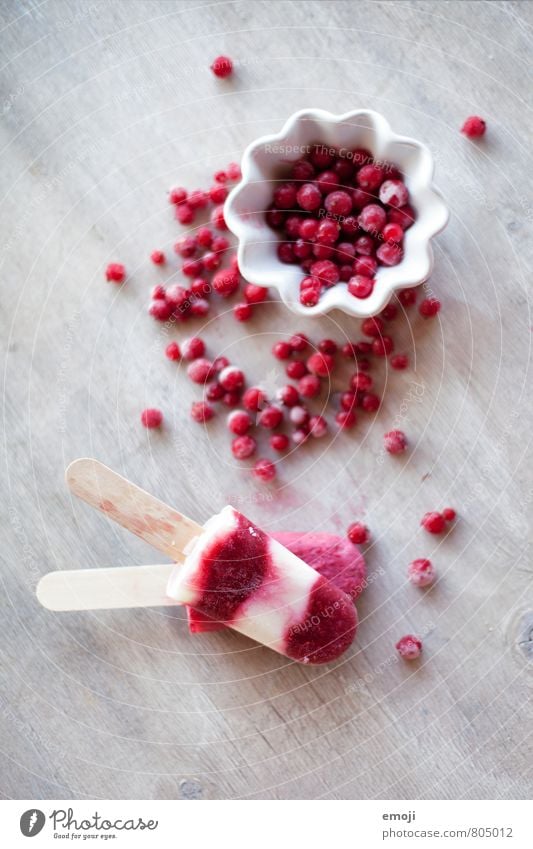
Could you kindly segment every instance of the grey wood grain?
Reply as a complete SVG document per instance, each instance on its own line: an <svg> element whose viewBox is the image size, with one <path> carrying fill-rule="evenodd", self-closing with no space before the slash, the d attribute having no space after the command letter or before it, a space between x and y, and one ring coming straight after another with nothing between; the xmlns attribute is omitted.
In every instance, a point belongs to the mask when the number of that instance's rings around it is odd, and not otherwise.
<svg viewBox="0 0 533 849"><path fill-rule="evenodd" d="M532 607L531 526L531 246L531 3L423 2L55 2L2 3L1 242L1 342L4 361L0 735L0 791L6 797L199 798L530 798L532 659L527 644ZM188 408L195 393L177 367L164 359L162 331L144 314L149 290L163 275L147 259L153 247L170 247L179 232L165 198L170 184L205 185L207 174L235 159L254 136L276 129L293 110L310 105L341 111L364 105L385 113L396 130L428 142L437 159L437 181L453 212L449 227L436 243L436 268L429 284L444 302L440 320L426 323L414 314L398 320L397 349L410 351L414 367L406 373L379 373L386 400L378 416L332 446L312 446L286 465L270 500L231 461L222 421L203 433L189 424ZM356 649L331 669L302 669L232 633L188 637L182 611L170 609L56 615L39 608L33 591L40 576L50 570L154 562L154 551L69 496L62 475L70 459L89 455L97 457L199 521L230 500L266 528L343 530L354 517L366 520L374 533L367 564L373 579L360 602L361 626ZM274 303L244 327L229 319L213 322L203 333L212 352L245 359L249 377L261 378L271 342L295 328L294 319ZM428 538L417 526L423 511L455 505L461 518L448 538ZM432 556L442 580L424 595L405 583L405 566L415 556ZM297 323L315 339L356 335L353 322L341 314ZM424 661L412 667L396 661L393 642L408 630L425 633ZM412 444L407 459L381 458L382 433L400 420ZM470 145L457 130L471 112L483 115L490 126L485 141ZM139 410L149 404L163 407L167 425L159 435L138 427ZM103 282L103 269L110 259L126 261L130 280L121 291ZM221 51L236 59L235 79L220 84L207 68Z"/></svg>

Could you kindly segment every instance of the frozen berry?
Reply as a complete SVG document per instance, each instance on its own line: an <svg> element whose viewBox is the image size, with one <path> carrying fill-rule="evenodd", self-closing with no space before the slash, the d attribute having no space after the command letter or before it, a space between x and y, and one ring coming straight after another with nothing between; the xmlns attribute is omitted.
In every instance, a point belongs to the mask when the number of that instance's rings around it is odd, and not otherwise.
<svg viewBox="0 0 533 849"><path fill-rule="evenodd" d="M296 206L296 197L297 187L292 183L283 183L276 188L273 194L274 207L284 210L291 209Z"/></svg>
<svg viewBox="0 0 533 849"><path fill-rule="evenodd" d="M326 435L328 430L328 424L325 418L319 415L315 415L310 417L308 425L310 434L316 438L320 438Z"/></svg>
<svg viewBox="0 0 533 849"><path fill-rule="evenodd" d="M156 265L160 265L165 263L165 255L163 251L159 250L153 250L150 257L152 262Z"/></svg>
<svg viewBox="0 0 533 849"><path fill-rule="evenodd" d="M307 374L298 381L298 391L301 396L306 397L314 397L320 393L321 385L319 377L313 374Z"/></svg>
<svg viewBox="0 0 533 849"><path fill-rule="evenodd" d="M212 382L206 389L205 396L208 401L218 401L222 399L225 393L223 387L218 383Z"/></svg>
<svg viewBox="0 0 533 849"><path fill-rule="evenodd" d="M251 304L255 304L263 302L268 297L268 288L251 283L248 283L245 287L243 293L246 301Z"/></svg>
<svg viewBox="0 0 533 849"><path fill-rule="evenodd" d="M141 414L141 422L144 427L151 429L160 427L162 423L163 419L163 415L161 411L157 409L153 408L148 408L143 410Z"/></svg>
<svg viewBox="0 0 533 849"><path fill-rule="evenodd" d="M380 315L385 321L389 321L395 319L398 314L398 309L397 305L393 303L389 303L382 311Z"/></svg>
<svg viewBox="0 0 533 849"><path fill-rule="evenodd" d="M224 388L227 391L233 392L241 389L244 385L245 380L244 373L239 368L230 365L224 368L219 375L219 382Z"/></svg>
<svg viewBox="0 0 533 849"><path fill-rule="evenodd" d="M149 305L148 311L151 316L157 320L161 321L165 321L169 319L173 311L173 306L166 298L155 298Z"/></svg>
<svg viewBox="0 0 533 849"><path fill-rule="evenodd" d="M397 297L401 304L406 308L407 308L415 304L417 299L417 292L415 288L407 288L399 291Z"/></svg>
<svg viewBox="0 0 533 849"><path fill-rule="evenodd" d="M199 227L196 233L196 238L198 245L204 248L208 249L211 247L213 239L213 234L210 228L206 227Z"/></svg>
<svg viewBox="0 0 533 849"><path fill-rule="evenodd" d="M241 170L239 163L231 162L227 167L227 173L228 177L231 181L235 181L240 180L242 175Z"/></svg>
<svg viewBox="0 0 533 849"><path fill-rule="evenodd" d="M421 558L420 559L416 559L409 564L408 571L408 577L411 583L419 587L428 587L434 583L436 576L435 570L432 563L429 559Z"/></svg>
<svg viewBox="0 0 533 849"><path fill-rule="evenodd" d="M230 269L224 269L217 272L213 277L212 284L215 291L223 297L229 297L236 291L239 285L239 274Z"/></svg>
<svg viewBox="0 0 533 849"><path fill-rule="evenodd" d="M377 204L369 204L364 207L359 216L359 225L362 229L371 234L379 234L385 225L386 223L386 213L384 209Z"/></svg>
<svg viewBox="0 0 533 849"><path fill-rule="evenodd" d="M390 267L399 264L403 257L403 251L400 246L391 242L386 242L377 249L376 254L377 259L382 263L380 264Z"/></svg>
<svg viewBox="0 0 533 849"><path fill-rule="evenodd" d="M360 522L353 522L348 528L347 535L351 542L355 544L363 544L369 542L370 534L367 526Z"/></svg>
<svg viewBox="0 0 533 849"><path fill-rule="evenodd" d="M318 188L312 183L305 183L298 189L297 196L297 201L299 206L306 211L314 211L321 205L322 199L322 195Z"/></svg>
<svg viewBox="0 0 533 849"><path fill-rule="evenodd" d="M326 354L333 355L337 352L338 348L337 344L334 340L328 339L323 339L318 343L318 348L320 352Z"/></svg>
<svg viewBox="0 0 533 849"><path fill-rule="evenodd" d="M408 444L405 434L399 430L392 430L384 435L384 446L387 452L391 454L399 454L405 452Z"/></svg>
<svg viewBox="0 0 533 849"><path fill-rule="evenodd" d="M228 407L233 407L237 406L240 402L240 393L237 389L236 391L227 391L223 394L222 399L222 403Z"/></svg>
<svg viewBox="0 0 533 849"><path fill-rule="evenodd" d="M281 341L277 341L272 348L272 352L275 357L280 360L284 360L289 359L292 353L292 348L289 342Z"/></svg>
<svg viewBox="0 0 533 849"><path fill-rule="evenodd" d="M356 417L355 413L351 410L342 410L337 413L335 417L335 421L341 429L349 429L353 427L356 423Z"/></svg>
<svg viewBox="0 0 533 849"><path fill-rule="evenodd" d="M328 377L333 367L334 361L332 355L319 352L316 352L307 359L306 365L309 372L313 375L324 378Z"/></svg>
<svg viewBox="0 0 533 849"><path fill-rule="evenodd" d="M336 264L329 260L325 259L313 263L311 267L311 272L312 278L327 286L331 286L338 282L339 278L339 270Z"/></svg>
<svg viewBox="0 0 533 849"><path fill-rule="evenodd" d="M446 508L442 511L442 515L446 522L448 522L453 521L456 517L456 512L454 509L450 508Z"/></svg>
<svg viewBox="0 0 533 849"><path fill-rule="evenodd" d="M285 434L273 434L270 438L269 442L272 449L278 452L284 451L288 448L289 444L289 437Z"/></svg>
<svg viewBox="0 0 533 849"><path fill-rule="evenodd" d="M357 174L356 179L358 186L371 192L377 190L383 181L386 173L379 167L373 164L368 164L361 167Z"/></svg>
<svg viewBox="0 0 533 849"><path fill-rule="evenodd" d="M365 319L364 319L361 326L361 330L364 335L372 337L378 337L382 334L384 327L382 319L378 317L370 317Z"/></svg>
<svg viewBox="0 0 533 849"><path fill-rule="evenodd" d="M220 254L224 253L229 247L229 240L225 236L217 235L213 237L211 246L211 250L215 253Z"/></svg>
<svg viewBox="0 0 533 849"><path fill-rule="evenodd" d="M221 204L212 211L210 219L214 227L218 230L227 230L227 227L224 216L224 208Z"/></svg>
<svg viewBox="0 0 533 849"><path fill-rule="evenodd" d="M276 397L285 407L292 407L298 404L300 399L300 395L295 387L291 385L287 385L277 390Z"/></svg>
<svg viewBox="0 0 533 849"><path fill-rule="evenodd" d="M409 198L409 193L406 186L401 180L393 179L389 179L382 183L379 192L379 198L382 203L396 208L405 206Z"/></svg>
<svg viewBox="0 0 533 849"><path fill-rule="evenodd" d="M334 191L327 195L324 204L325 208L331 215L340 216L347 216L350 212L352 208L352 199L346 191L341 190L337 191Z"/></svg>
<svg viewBox="0 0 533 849"><path fill-rule="evenodd" d="M228 194L228 189L225 185L221 184L216 184L209 189L209 197L212 202L216 204L222 204L225 200Z"/></svg>
<svg viewBox="0 0 533 849"><path fill-rule="evenodd" d="M182 265L181 270L184 275L188 277L196 278L200 276L204 269L204 263L202 259L186 259Z"/></svg>
<svg viewBox="0 0 533 849"><path fill-rule="evenodd" d="M392 356L390 361L391 367L397 370L403 370L407 368L409 364L408 356L404 354L397 354Z"/></svg>
<svg viewBox="0 0 533 849"><path fill-rule="evenodd" d="M232 442L231 449L236 459L243 460L253 455L258 447L255 439L248 435L237 436Z"/></svg>
<svg viewBox="0 0 533 849"><path fill-rule="evenodd" d="M373 393L366 393L363 397L361 401L361 408L367 412L375 412L378 410L381 403L380 397Z"/></svg>
<svg viewBox="0 0 533 849"><path fill-rule="evenodd" d="M299 426L306 425L310 418L309 413L305 407L297 405L291 408L289 415L291 422Z"/></svg>
<svg viewBox="0 0 533 849"><path fill-rule="evenodd" d="M486 122L478 116L471 116L466 119L460 131L469 138L478 138L484 135L486 128Z"/></svg>
<svg viewBox="0 0 533 849"><path fill-rule="evenodd" d="M233 71L233 62L229 57L221 55L216 57L210 67L214 75L220 78L225 78L231 75Z"/></svg>
<svg viewBox="0 0 533 849"><path fill-rule="evenodd" d="M190 337L182 342L181 351L184 358L191 361L201 357L205 354L205 344L201 338L197 337Z"/></svg>
<svg viewBox="0 0 533 849"><path fill-rule="evenodd" d="M260 426L270 430L274 429L280 425L283 419L283 413L280 408L272 405L264 408L260 413L258 417L258 423Z"/></svg>
<svg viewBox="0 0 533 849"><path fill-rule="evenodd" d="M374 286L374 282L372 278L357 274L348 281L348 290L353 296L361 299L366 298L371 294Z"/></svg>
<svg viewBox="0 0 533 849"><path fill-rule="evenodd" d="M176 210L175 215L179 223L186 226L194 222L195 212L193 209L188 203L184 202L176 206Z"/></svg>
<svg viewBox="0 0 533 849"><path fill-rule="evenodd" d="M252 306L248 303L238 303L233 308L233 313L236 320L242 322L248 321L252 317L253 311Z"/></svg>
<svg viewBox="0 0 533 849"><path fill-rule="evenodd" d="M390 222L385 225L382 231L382 237L386 242L390 242L398 244L402 242L404 232L400 225L395 223Z"/></svg>
<svg viewBox="0 0 533 849"><path fill-rule="evenodd" d="M424 515L421 521L421 526L430 533L435 534L441 534L445 528L445 520L442 514L434 511L435 512L429 512Z"/></svg>
<svg viewBox="0 0 533 849"><path fill-rule="evenodd" d="M387 335L383 335L374 339L372 345L372 350L375 355L380 356L386 356L391 353L394 347L394 343L391 337Z"/></svg>
<svg viewBox="0 0 533 849"><path fill-rule="evenodd" d="M350 389L354 392L366 392L373 387L373 381L371 376L363 372L358 371L351 377L350 384Z"/></svg>
<svg viewBox="0 0 533 849"><path fill-rule="evenodd" d="M199 384L203 384L212 376L212 363L206 359L202 358L199 358L190 363L187 369L187 374L192 381Z"/></svg>
<svg viewBox="0 0 533 849"><path fill-rule="evenodd" d="M305 334L301 333L296 333L289 339L289 343L293 351L300 353L307 349L309 345L309 340Z"/></svg>
<svg viewBox="0 0 533 849"><path fill-rule="evenodd" d="M353 271L354 275L362 275L371 278L375 276L377 269L377 262L373 256L360 256L353 262Z"/></svg>
<svg viewBox="0 0 533 849"><path fill-rule="evenodd" d="M259 459L255 464L252 470L253 475L259 482L267 483L273 480L276 475L276 468L274 463L267 459Z"/></svg>
<svg viewBox="0 0 533 849"><path fill-rule="evenodd" d="M255 412L262 408L266 398L263 390L258 387L251 387L244 392L242 400L244 407L248 410Z"/></svg>
<svg viewBox="0 0 533 849"><path fill-rule="evenodd" d="M198 248L198 243L196 238L191 236L183 236L174 245L174 251L182 258L186 259L194 257Z"/></svg>
<svg viewBox="0 0 533 849"><path fill-rule="evenodd" d="M165 354L167 358L173 361L176 361L180 359L181 355L180 349L178 344L174 341L166 346L165 350Z"/></svg>
<svg viewBox="0 0 533 849"><path fill-rule="evenodd" d="M301 361L292 361L287 364L286 369L286 373L289 378L297 380L307 374L308 372L306 365Z"/></svg>
<svg viewBox="0 0 533 849"><path fill-rule="evenodd" d="M425 318L434 317L440 311L441 305L440 301L434 298L426 298L420 303L419 308L419 313Z"/></svg>
<svg viewBox="0 0 533 849"><path fill-rule="evenodd" d="M413 635L405 635L396 643L395 647L402 658L409 660L415 660L420 656L422 649L422 643L420 639Z"/></svg>
<svg viewBox="0 0 533 849"><path fill-rule="evenodd" d="M194 210L204 209L208 205L209 201L209 194L203 190L197 189L189 193L187 201L190 207Z"/></svg>
<svg viewBox="0 0 533 849"><path fill-rule="evenodd" d="M236 435L243 435L248 432L252 425L252 419L249 414L249 413L243 410L235 410L228 415L227 424L229 430Z"/></svg>
<svg viewBox="0 0 533 849"><path fill-rule="evenodd" d="M176 205L184 203L186 200L188 195L187 190L181 187L174 187L169 192L169 202Z"/></svg>
<svg viewBox="0 0 533 849"><path fill-rule="evenodd" d="M124 281L126 274L125 266L120 263L110 263L107 267L105 272L106 280L111 282L120 283Z"/></svg>
<svg viewBox="0 0 533 849"><path fill-rule="evenodd" d="M214 417L215 411L211 405L203 401L197 401L192 403L191 410L191 416L193 420L199 423L205 423Z"/></svg>

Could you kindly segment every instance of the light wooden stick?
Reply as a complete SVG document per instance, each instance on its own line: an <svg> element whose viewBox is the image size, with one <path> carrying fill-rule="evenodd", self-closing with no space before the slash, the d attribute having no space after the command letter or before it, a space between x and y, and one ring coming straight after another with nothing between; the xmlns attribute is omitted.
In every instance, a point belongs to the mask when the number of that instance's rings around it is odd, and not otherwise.
<svg viewBox="0 0 533 849"><path fill-rule="evenodd" d="M39 602L48 609L56 611L74 611L148 607L153 606L168 606L178 604L166 595L167 581L176 564L159 564L140 566L55 571L47 574L40 580L36 592Z"/></svg>
<svg viewBox="0 0 533 849"><path fill-rule="evenodd" d="M113 520L132 532L175 561L182 561L187 545L203 531L202 527L192 520L170 507L95 459L83 458L71 462L66 471L66 482L72 492L81 499L107 515Z"/></svg>
<svg viewBox="0 0 533 849"><path fill-rule="evenodd" d="M71 463L66 471L67 484L73 493L174 560L181 561L185 555L185 548L203 531L202 527L94 459L82 458ZM53 610L81 610L155 606L176 604L166 594L166 584L175 564L52 572L42 578L37 588L37 597L42 605Z"/></svg>

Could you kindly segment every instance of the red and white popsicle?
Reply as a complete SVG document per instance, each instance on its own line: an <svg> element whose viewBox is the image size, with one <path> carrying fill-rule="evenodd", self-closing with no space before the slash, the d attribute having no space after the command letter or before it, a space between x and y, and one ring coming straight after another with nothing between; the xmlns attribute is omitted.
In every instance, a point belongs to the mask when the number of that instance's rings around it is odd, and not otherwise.
<svg viewBox="0 0 533 849"><path fill-rule="evenodd" d="M45 576L38 586L37 595L43 605L53 610L70 610L149 606L157 604L185 604L296 661L314 664L331 662L343 654L353 641L357 626L357 616L352 598L232 507L226 507L201 527L95 460L81 459L67 468L67 482L74 493L172 558L178 565L54 572Z"/></svg>

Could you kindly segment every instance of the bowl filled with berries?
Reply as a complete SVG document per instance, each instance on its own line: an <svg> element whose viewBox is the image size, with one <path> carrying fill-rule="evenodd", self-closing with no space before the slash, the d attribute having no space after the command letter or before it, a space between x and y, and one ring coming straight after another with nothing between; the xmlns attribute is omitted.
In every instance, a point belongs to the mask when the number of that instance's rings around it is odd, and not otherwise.
<svg viewBox="0 0 533 849"><path fill-rule="evenodd" d="M228 228L237 236L239 269L246 280L265 287L275 287L289 309L303 315L316 315L339 309L358 318L378 315L396 291L422 283L429 277L433 264L432 238L445 227L450 213L433 183L434 161L428 148L418 140L395 134L382 114L369 110L355 110L339 116L323 110L306 109L292 115L278 134L263 136L248 146L242 158L242 179L226 199L224 214Z"/></svg>

